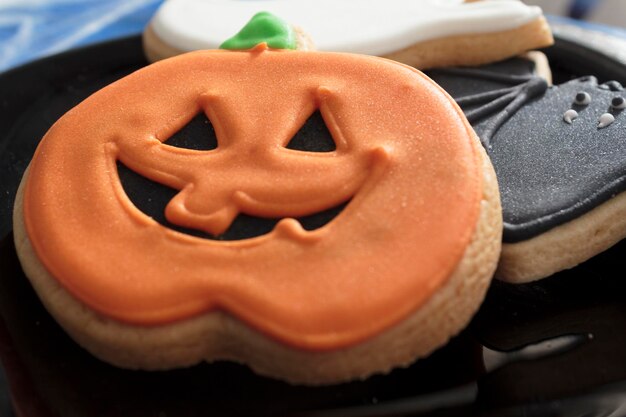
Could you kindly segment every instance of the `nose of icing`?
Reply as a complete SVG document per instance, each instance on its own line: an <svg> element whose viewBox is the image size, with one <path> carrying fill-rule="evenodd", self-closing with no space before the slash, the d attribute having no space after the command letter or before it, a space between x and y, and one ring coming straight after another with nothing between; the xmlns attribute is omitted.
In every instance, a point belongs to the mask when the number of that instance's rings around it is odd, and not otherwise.
<svg viewBox="0 0 626 417"><path fill-rule="evenodd" d="M231 201L224 201L220 198L215 198L205 202L201 211L189 209L187 204L188 198L192 188L190 187L182 191L171 200L166 207L165 212L166 219L170 222L179 226L201 230L213 235L219 235L223 233L227 230L239 213L237 206Z"/></svg>

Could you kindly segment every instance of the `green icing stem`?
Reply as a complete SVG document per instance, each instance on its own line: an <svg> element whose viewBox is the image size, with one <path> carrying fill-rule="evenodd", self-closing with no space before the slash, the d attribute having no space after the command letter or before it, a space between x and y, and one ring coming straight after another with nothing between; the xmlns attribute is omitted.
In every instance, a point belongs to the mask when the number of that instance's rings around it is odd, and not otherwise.
<svg viewBox="0 0 626 417"><path fill-rule="evenodd" d="M261 43L265 42L269 48L278 49L290 49L295 50L297 46L295 34L291 26L286 22L268 12L259 12L234 36L221 44L220 49L235 50L246 50L251 49Z"/></svg>

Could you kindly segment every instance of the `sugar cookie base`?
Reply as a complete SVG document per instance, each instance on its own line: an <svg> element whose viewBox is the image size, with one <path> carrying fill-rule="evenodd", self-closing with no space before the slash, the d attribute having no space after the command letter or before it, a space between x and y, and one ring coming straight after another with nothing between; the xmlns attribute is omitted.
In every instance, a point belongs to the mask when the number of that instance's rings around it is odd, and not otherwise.
<svg viewBox="0 0 626 417"><path fill-rule="evenodd" d="M551 275L559 271L572 268L611 247L626 237L626 192L624 192L577 218L554 228L536 237L517 243L503 243L502 256L496 274L496 278L511 283L524 283L534 281Z"/></svg>
<svg viewBox="0 0 626 417"><path fill-rule="evenodd" d="M383 57L407 64L419 69L453 66L475 66L495 62L521 54L529 50L552 45L553 39L549 27L545 19L542 17L518 28L505 31L477 34L472 34L453 36L417 43L407 48L389 53ZM175 48L168 44L157 35L149 24L143 32L143 42L144 52L148 60L152 62L189 52Z"/></svg>
<svg viewBox="0 0 626 417"><path fill-rule="evenodd" d="M535 75L536 75L544 79L550 85L554 84L553 83L552 73L547 56L543 52L537 51L529 51L519 56L534 63L535 67Z"/></svg>
<svg viewBox="0 0 626 417"><path fill-rule="evenodd" d="M24 270L46 308L74 340L100 359L124 368L152 370L161 370L194 365L203 361L229 360L246 364L260 374L283 379L296 384L319 385L364 378L375 373L387 373L394 367L410 365L417 358L426 356L464 328L480 305L491 280L500 254L502 225L499 195L494 171L482 147L478 147L482 158L484 177L484 191L479 220L471 242L457 268L446 284L418 310L401 322L370 340L353 347L339 350L320 352L300 350L276 341L248 327L236 319L222 312L213 312L172 324L148 327L129 325L103 317L72 297L45 269L38 259L25 232L22 203L24 178L17 193L14 214L14 235L17 252Z"/></svg>
<svg viewBox="0 0 626 417"><path fill-rule="evenodd" d="M471 34L454 36L422 42L416 44L407 48L384 55L384 57L407 64L419 69L456 66L477 66L499 61L522 54L526 51L552 45L553 39L550 28L544 17L542 17L517 28L505 31L479 34Z"/></svg>

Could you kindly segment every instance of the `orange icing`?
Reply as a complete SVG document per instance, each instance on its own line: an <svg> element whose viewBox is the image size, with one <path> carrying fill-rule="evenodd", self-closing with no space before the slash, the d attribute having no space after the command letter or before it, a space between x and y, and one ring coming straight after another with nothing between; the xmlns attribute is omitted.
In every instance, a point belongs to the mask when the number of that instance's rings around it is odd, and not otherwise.
<svg viewBox="0 0 626 417"><path fill-rule="evenodd" d="M444 284L459 263L475 229L482 192L480 161L473 131L452 100L420 72L389 60L348 54L267 50L261 47L251 51L200 51L153 64L99 91L63 116L44 137L31 164L25 191L24 221L37 256L53 277L76 298L103 315L135 325L156 325L173 322L220 309L283 343L312 350L338 349L369 339L414 312ZM217 233L224 231L238 213L284 218L271 233L257 238L226 242L193 237L166 228L136 209L123 190L116 169L116 159L148 178L182 191L167 205L166 216L173 223ZM335 152L311 153L286 149L285 145L318 107L336 143ZM215 127L219 148L209 151L182 149L161 144L203 110ZM335 219L318 230L306 231L291 217L310 214L351 200Z"/></svg>

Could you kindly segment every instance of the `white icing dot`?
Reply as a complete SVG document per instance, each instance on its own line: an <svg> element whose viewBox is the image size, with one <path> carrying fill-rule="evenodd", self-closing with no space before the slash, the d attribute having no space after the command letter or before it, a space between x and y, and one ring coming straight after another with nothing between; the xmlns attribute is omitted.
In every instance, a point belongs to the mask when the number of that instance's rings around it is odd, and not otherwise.
<svg viewBox="0 0 626 417"><path fill-rule="evenodd" d="M573 110L574 109L570 109L566 111L563 116L563 119L566 123L571 124L575 118L576 119L578 116L578 115L577 111Z"/></svg>
<svg viewBox="0 0 626 417"><path fill-rule="evenodd" d="M600 117L599 121L598 128L603 128L608 126L613 123L615 119L613 115L609 113L605 113Z"/></svg>

